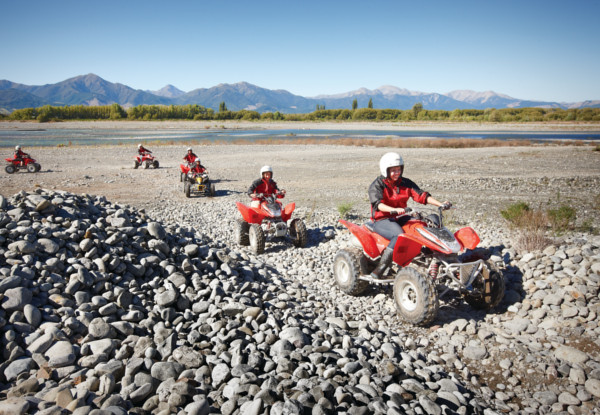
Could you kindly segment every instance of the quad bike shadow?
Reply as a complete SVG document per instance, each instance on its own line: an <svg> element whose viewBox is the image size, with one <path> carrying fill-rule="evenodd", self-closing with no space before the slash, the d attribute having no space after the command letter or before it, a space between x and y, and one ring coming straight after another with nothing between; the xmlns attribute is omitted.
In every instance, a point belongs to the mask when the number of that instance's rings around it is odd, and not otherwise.
<svg viewBox="0 0 600 415"><path fill-rule="evenodd" d="M462 228L453 234L443 226L443 216L441 207L435 214L428 214L406 211L413 216L403 227L404 233L398 236L393 253L393 263L388 272L379 279L372 278L370 273L374 270L383 251L387 246L389 241L373 231L373 222L368 222L362 226L343 220L338 221L344 226L348 228L353 235L353 247L340 249L334 259L333 272L336 283L343 292L352 295L358 295L364 292L370 284L393 285L393 295L398 313L402 319L410 323L423 326L431 324L437 316L440 305L440 298L456 294L474 308L481 310L491 310L502 301L505 291L505 280L492 261L473 257L471 251L475 249L480 241L479 237L471 227ZM395 276L389 274L395 271Z"/></svg>

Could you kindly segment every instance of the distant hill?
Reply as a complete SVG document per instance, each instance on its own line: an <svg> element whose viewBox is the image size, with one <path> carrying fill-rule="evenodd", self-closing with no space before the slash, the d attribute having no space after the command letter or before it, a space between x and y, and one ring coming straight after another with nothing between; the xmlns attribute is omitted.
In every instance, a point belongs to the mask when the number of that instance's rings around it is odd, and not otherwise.
<svg viewBox="0 0 600 415"><path fill-rule="evenodd" d="M0 112L9 113L16 109L49 105L109 105L116 102L125 108L141 105L177 105L196 104L217 110L221 102L225 102L228 109L235 111L246 109L260 112L307 113L314 111L317 105L323 106L327 109L350 109L355 98L360 109L366 107L371 99L374 108L399 109L405 110L410 109L417 103L421 103L425 109L436 110L537 107L570 109L571 108L600 107L600 100L590 100L577 103L561 103L518 99L491 91L479 92L467 90L452 91L445 94L413 91L388 85L372 90L364 88L335 95L321 95L313 97L302 97L283 90L270 90L244 82L232 84L222 84L209 88L199 88L186 93L169 84L157 91L147 91L137 90L122 84L109 82L94 74L88 74L71 78L58 83L39 86L32 86L16 83L6 80L0 80Z"/></svg>

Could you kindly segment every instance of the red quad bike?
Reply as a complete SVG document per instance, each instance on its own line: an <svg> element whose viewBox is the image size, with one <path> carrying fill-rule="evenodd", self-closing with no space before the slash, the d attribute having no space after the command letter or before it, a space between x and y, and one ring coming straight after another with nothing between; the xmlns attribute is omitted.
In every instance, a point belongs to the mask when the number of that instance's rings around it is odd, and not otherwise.
<svg viewBox="0 0 600 415"><path fill-rule="evenodd" d="M140 165L147 169L151 166L156 169L160 168L159 167L159 161L155 159L155 157L148 153L134 157L134 169L137 169Z"/></svg>
<svg viewBox="0 0 600 415"><path fill-rule="evenodd" d="M30 173L38 172L41 168L40 164L37 163L35 159L31 158L30 154L25 154L25 156L22 163L14 158L6 158L5 160L8 164L4 167L7 174L12 174L20 170L26 170Z"/></svg>
<svg viewBox="0 0 600 415"><path fill-rule="evenodd" d="M196 161L188 166L180 165L183 174L183 170L186 169L186 173L183 180L185 180L184 185L184 190L185 196L189 198L192 192L197 192L214 197L216 193L215 186L209 179L208 172L205 168L201 167L199 163Z"/></svg>
<svg viewBox="0 0 600 415"><path fill-rule="evenodd" d="M261 200L260 207L256 208L250 207L238 202L236 204L243 218L237 219L236 224L236 238L238 243L243 246L250 246L256 255L264 252L266 236L271 236L277 238L289 237L295 247L305 247L308 238L306 227L302 219L296 218L290 221L290 219L295 208L295 203L291 203L287 205L282 210L282 204L277 200L276 195L265 196L259 194L258 196Z"/></svg>
<svg viewBox="0 0 600 415"><path fill-rule="evenodd" d="M347 249L340 249L334 259L333 272L336 283L343 292L352 295L360 295L370 283L393 285L393 294L398 313L405 321L417 325L429 325L435 318L439 308L439 299L453 289L457 290L468 304L477 309L489 310L498 305L504 296L505 281L492 262L479 259L468 262L468 254L458 255L461 251L474 249L480 242L479 236L471 227L465 227L452 234L443 224L442 208L437 213L422 217L420 213L413 211L412 218L403 227L404 233L399 236L395 245L393 255L393 263L388 272L397 267L396 277L384 277L376 280L369 275L376 266L379 258L389 241L373 231L373 221L360 226L344 220L338 221L353 233L352 243L356 247ZM443 292L438 295L438 289Z"/></svg>

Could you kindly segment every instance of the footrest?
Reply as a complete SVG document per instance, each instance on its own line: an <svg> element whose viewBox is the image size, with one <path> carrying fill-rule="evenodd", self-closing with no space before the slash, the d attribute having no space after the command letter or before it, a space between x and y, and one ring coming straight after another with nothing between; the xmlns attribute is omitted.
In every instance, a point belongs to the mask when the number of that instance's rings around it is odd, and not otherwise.
<svg viewBox="0 0 600 415"><path fill-rule="evenodd" d="M394 284L395 279L380 279L374 278L369 275L362 275L358 277L359 280L366 281L373 284L384 285Z"/></svg>

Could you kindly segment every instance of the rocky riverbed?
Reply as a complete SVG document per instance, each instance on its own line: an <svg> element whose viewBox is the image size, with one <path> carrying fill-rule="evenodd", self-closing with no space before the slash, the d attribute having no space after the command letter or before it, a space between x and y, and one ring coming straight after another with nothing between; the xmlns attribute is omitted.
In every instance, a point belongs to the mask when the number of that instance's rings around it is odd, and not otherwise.
<svg viewBox="0 0 600 415"><path fill-rule="evenodd" d="M525 195L540 203L560 188L562 197L594 219L593 205L585 205L598 189L598 156L588 149L567 148L579 156L581 169L538 172L535 166L561 162L560 153L545 149L498 149L464 153L410 150L408 159L430 159L430 166L448 172L431 177L420 167L413 170L422 186L459 204L449 226L473 225L481 235L481 252L498 264L507 283L506 296L495 312L476 311L455 297L446 298L432 327L412 328L398 319L389 289L374 287L360 297L349 297L334 287L331 269L334 254L350 240L347 231L337 226L336 202L359 199L351 213L356 221L364 220L364 179L348 172L370 164L382 149L364 149L353 153L342 147L323 149L299 148L294 157L272 153L288 165L276 176L299 205L297 213L309 227L309 245L301 250L284 241L268 243L265 254L257 256L234 243L235 200L245 200L241 194L248 183L232 173L249 168L216 161L229 156L224 145L206 160L220 192L216 198L184 198L174 160L157 170L134 171L124 163L88 164L72 170L55 167L48 159L45 175L4 177L1 183L28 189L0 197L0 330L4 349L0 372L0 413L179 413L183 414L336 413L598 413L600 398L599 290L600 278L600 236L577 232L557 238L541 252L518 251L513 233L499 220L499 206ZM506 170L500 180L484 168L488 160L502 159ZM509 169L529 162L529 175ZM319 157L339 159L335 165L323 166ZM315 183L323 181L324 189L315 200ZM462 165L462 158L472 160L468 170ZM312 158L313 170L302 169ZM97 153L88 149L87 155L92 161Z"/></svg>

